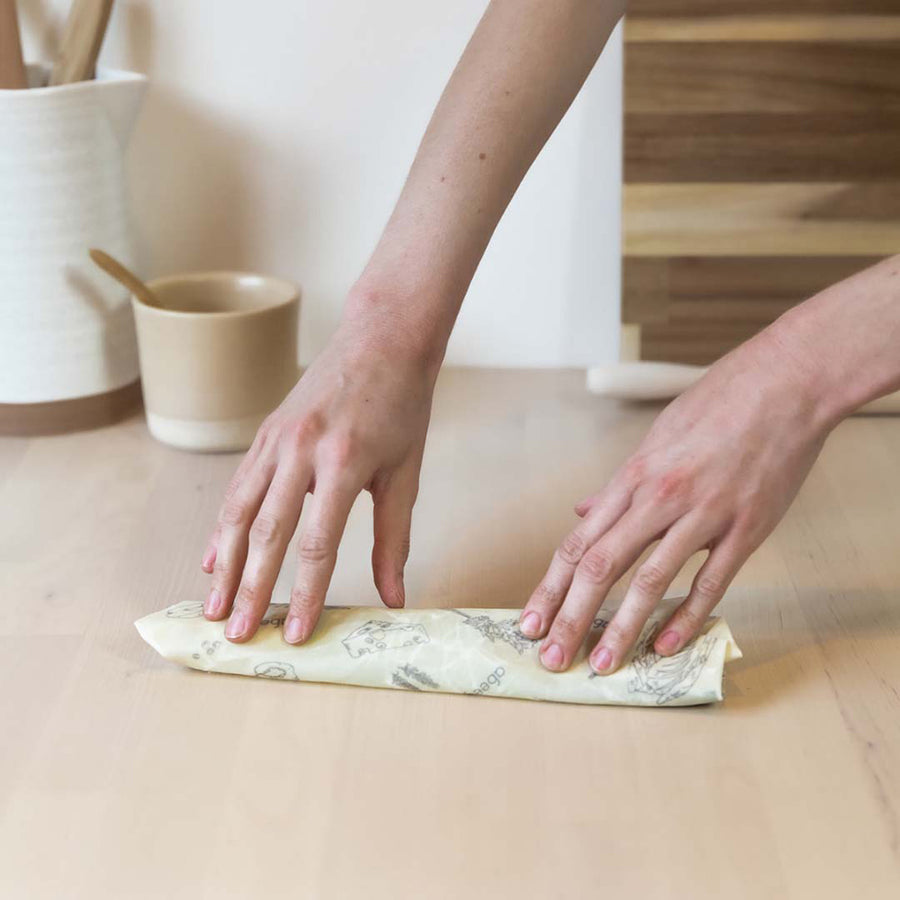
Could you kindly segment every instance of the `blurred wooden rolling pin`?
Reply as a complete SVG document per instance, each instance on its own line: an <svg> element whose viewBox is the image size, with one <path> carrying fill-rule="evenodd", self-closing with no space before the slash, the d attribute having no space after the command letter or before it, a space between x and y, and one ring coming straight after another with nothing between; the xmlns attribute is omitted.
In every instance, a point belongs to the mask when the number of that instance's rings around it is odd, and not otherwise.
<svg viewBox="0 0 900 900"><path fill-rule="evenodd" d="M643 401L660 401L673 399L691 386L707 371L707 367L660 362L634 361L594 367L587 370L587 387L589 392L602 396L624 400ZM900 414L900 390L867 404L853 414Z"/></svg>
<svg viewBox="0 0 900 900"><path fill-rule="evenodd" d="M16 4L15 0L0 0L0 89L22 89L27 87L27 78L22 55L18 25Z"/></svg>

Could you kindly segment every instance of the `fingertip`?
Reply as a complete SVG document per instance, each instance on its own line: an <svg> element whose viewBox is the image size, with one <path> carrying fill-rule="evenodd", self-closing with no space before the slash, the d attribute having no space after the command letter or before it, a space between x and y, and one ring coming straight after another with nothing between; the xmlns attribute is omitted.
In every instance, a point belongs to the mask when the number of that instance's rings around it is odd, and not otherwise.
<svg viewBox="0 0 900 900"><path fill-rule="evenodd" d="M526 638L535 639L539 637L541 632L541 618L535 611L531 610L523 611L519 624L519 630Z"/></svg>
<svg viewBox="0 0 900 900"><path fill-rule="evenodd" d="M201 562L201 569L207 574L212 574L214 568L216 557L216 548L213 546L208 547L203 556Z"/></svg>
<svg viewBox="0 0 900 900"><path fill-rule="evenodd" d="M218 589L213 588L210 592L204 605L204 615L208 620L215 621L222 617L224 610L224 605L222 595Z"/></svg>
<svg viewBox="0 0 900 900"><path fill-rule="evenodd" d="M397 589L386 591L382 591L381 596L383 603L388 607L394 609L401 609L405 607L405 596L402 588L395 588Z"/></svg>
<svg viewBox="0 0 900 900"><path fill-rule="evenodd" d="M241 612L235 612L229 619L225 629L225 636L230 642L237 643L243 643L251 638L256 629L246 614Z"/></svg>
<svg viewBox="0 0 900 900"><path fill-rule="evenodd" d="M566 669L564 651L557 642L552 642L542 647L540 657L542 664L549 670L555 672L560 672Z"/></svg>
<svg viewBox="0 0 900 900"><path fill-rule="evenodd" d="M405 588L402 572L395 575L385 574L376 568L377 574L375 584L382 602L387 608L400 609L405 607Z"/></svg>
<svg viewBox="0 0 900 900"><path fill-rule="evenodd" d="M598 646L592 653L589 659L589 663L594 673L601 676L612 674L617 668L612 652L607 647Z"/></svg>
<svg viewBox="0 0 900 900"><path fill-rule="evenodd" d="M303 643L307 638L302 620L299 616L290 615L285 624L283 634L284 639L288 644L297 645Z"/></svg>
<svg viewBox="0 0 900 900"><path fill-rule="evenodd" d="M680 635L675 631L670 629L663 632L656 640L654 644L655 651L660 655L665 656L669 656L675 653L679 650L682 643Z"/></svg>

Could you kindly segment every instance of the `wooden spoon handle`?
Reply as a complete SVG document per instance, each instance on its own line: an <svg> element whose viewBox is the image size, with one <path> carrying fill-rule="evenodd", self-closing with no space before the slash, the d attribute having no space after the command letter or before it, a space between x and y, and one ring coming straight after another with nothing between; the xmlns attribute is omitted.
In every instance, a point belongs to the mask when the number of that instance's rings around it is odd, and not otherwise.
<svg viewBox="0 0 900 900"><path fill-rule="evenodd" d="M18 26L16 4L15 0L0 0L0 89L22 89L27 87L27 80L25 68L23 62Z"/></svg>
<svg viewBox="0 0 900 900"><path fill-rule="evenodd" d="M49 84L58 85L94 79L95 65L105 34L107 25L113 4L113 0L73 0L61 43L59 56L53 67Z"/></svg>
<svg viewBox="0 0 900 900"><path fill-rule="evenodd" d="M163 308L155 294L133 273L119 262L101 250L92 248L88 251L90 258L102 269L118 281L143 303L152 307Z"/></svg>

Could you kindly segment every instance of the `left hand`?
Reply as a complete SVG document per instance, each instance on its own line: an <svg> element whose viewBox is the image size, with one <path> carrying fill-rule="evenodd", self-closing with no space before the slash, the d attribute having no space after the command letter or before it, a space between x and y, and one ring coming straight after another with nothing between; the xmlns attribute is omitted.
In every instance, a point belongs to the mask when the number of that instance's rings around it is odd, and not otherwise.
<svg viewBox="0 0 900 900"><path fill-rule="evenodd" d="M833 424L819 411L814 364L785 353L774 337L765 332L717 362L704 377L662 411L638 449L601 492L577 505L576 512L583 519L560 544L546 573L522 613L519 629L530 638L544 637L540 657L546 668L560 672L570 665L611 588L655 540L660 542L635 573L622 603L591 654L589 663L598 674L609 674L622 664L648 619L685 563L697 551L710 551L689 593L656 637L655 650L665 656L678 652L698 633L742 565L783 516L813 464Z"/></svg>

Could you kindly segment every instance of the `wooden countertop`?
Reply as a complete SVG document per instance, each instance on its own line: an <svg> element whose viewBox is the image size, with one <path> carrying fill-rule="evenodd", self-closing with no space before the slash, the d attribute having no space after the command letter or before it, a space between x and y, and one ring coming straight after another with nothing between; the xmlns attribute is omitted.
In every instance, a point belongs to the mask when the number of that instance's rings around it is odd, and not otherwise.
<svg viewBox="0 0 900 900"><path fill-rule="evenodd" d="M261 681L184 671L158 658L131 626L137 617L180 599L205 595L198 559L236 456L195 456L157 445L137 418L115 427L64 437L0 441L0 892L3 898L366 898L556 898L629 895L645 898L884 898L900 896L900 419L853 419L838 428L785 521L746 567L722 606L746 656L729 667L723 705L683 709L596 708ZM445 372L440 380L416 513L407 590L411 605L521 606L573 517L571 504L601 484L648 427L654 413L588 397L579 373ZM329 602L376 603L369 574L370 502L366 495L354 509ZM287 591L293 567L288 565L278 590Z"/></svg>

